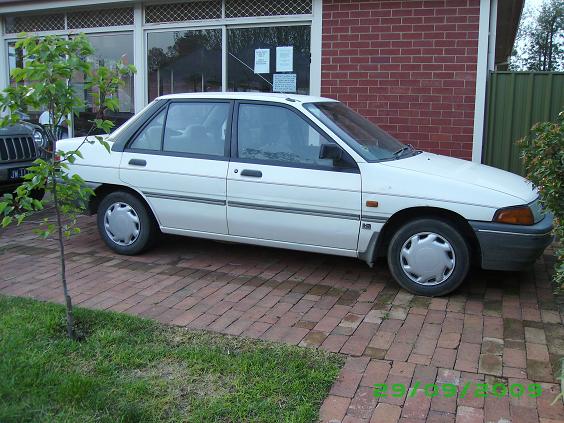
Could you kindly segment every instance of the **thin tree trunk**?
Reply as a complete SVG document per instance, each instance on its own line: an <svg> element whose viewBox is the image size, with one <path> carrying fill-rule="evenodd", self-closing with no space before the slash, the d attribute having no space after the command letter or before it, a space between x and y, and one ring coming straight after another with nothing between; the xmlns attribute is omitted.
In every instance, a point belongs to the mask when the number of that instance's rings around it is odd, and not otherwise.
<svg viewBox="0 0 564 423"><path fill-rule="evenodd" d="M52 179L52 190L53 200L56 217L57 228L60 258L60 272L66 308L66 316L67 334L70 339L76 339L74 327L74 319L72 301L68 290L66 278L66 272L65 251L61 213L58 201L56 172L54 170L51 175ZM51 138L53 147L52 156L53 163L55 163L56 157L56 139L51 130L47 131Z"/></svg>
<svg viewBox="0 0 564 423"><path fill-rule="evenodd" d="M64 244L62 222L60 210L58 202L56 176L53 174L53 190L52 190L57 222L58 239L60 255L61 275L61 280L64 294L66 309L66 313L67 333L70 339L75 339L74 322L73 310L71 298L68 291L66 276L65 249Z"/></svg>
<svg viewBox="0 0 564 423"><path fill-rule="evenodd" d="M553 48L554 26L554 23L551 24L551 25L549 37L548 54L548 71L553 71L552 66L553 52L552 54Z"/></svg>

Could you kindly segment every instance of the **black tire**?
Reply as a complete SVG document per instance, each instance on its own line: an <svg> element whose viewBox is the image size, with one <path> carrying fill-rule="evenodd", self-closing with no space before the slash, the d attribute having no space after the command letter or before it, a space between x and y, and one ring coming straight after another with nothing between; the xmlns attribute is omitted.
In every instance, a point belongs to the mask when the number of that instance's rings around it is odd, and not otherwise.
<svg viewBox="0 0 564 423"><path fill-rule="evenodd" d="M100 235L108 247L119 254L126 255L134 255L139 254L148 249L153 245L157 238L157 228L153 218L146 206L139 198L129 193L121 191L117 191L109 194L100 201L97 212L97 222ZM137 237L122 242L132 242L127 245L121 245L112 239L106 230L106 213L109 208L115 208L116 203L129 206L132 210L131 214L137 218L138 222L136 226L138 233Z"/></svg>
<svg viewBox="0 0 564 423"><path fill-rule="evenodd" d="M430 218L421 218L409 222L402 226L394 235L389 244L387 261L392 275L401 286L413 294L427 296L438 296L445 295L457 289L464 280L470 267L470 251L467 243L456 227L449 223ZM411 279L417 277L418 273L411 273L411 278L403 267L411 264L401 254L405 244L407 251L411 250L411 239L416 235L418 240L424 241L427 237L426 233L432 233L439 236L428 239L436 239L435 243L440 244L444 247L435 247L432 251L439 254L438 260L443 260L440 254L444 253L448 261L453 259L454 265L449 269L444 269L442 275L445 281L437 282L437 278L427 279L430 284L425 285ZM433 260L422 260L430 250L419 249L419 260L417 264L420 268L423 261L427 264L433 263ZM413 260L417 263L417 257L414 253Z"/></svg>

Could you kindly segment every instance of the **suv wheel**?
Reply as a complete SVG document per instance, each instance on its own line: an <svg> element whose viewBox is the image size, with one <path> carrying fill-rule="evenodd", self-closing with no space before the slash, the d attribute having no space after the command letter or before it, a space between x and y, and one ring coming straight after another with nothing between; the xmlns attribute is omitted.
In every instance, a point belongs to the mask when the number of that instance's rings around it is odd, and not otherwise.
<svg viewBox="0 0 564 423"><path fill-rule="evenodd" d="M457 229L450 224L434 219L427 218L414 220L406 224L397 231L391 240L388 251L388 262L391 273L399 284L407 290L417 295L438 296L447 294L455 290L464 280L468 272L470 264L470 253L467 243Z"/></svg>
<svg viewBox="0 0 564 423"><path fill-rule="evenodd" d="M107 245L114 251L120 254L127 255L133 255L141 253L150 247L154 242L156 238L156 226L144 203L132 194L124 192L114 192L103 198L99 205L97 213L97 221L99 233Z"/></svg>

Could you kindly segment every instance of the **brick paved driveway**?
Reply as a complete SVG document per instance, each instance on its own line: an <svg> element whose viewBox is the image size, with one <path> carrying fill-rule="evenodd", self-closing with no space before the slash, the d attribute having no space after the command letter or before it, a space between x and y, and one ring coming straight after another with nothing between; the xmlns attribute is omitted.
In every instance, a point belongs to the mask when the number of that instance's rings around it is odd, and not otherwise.
<svg viewBox="0 0 564 423"><path fill-rule="evenodd" d="M384 263L372 270L362 262L352 259L175 237L163 237L157 248L139 258L113 255L98 238L93 217L82 219L83 233L70 241L68 250L70 287L75 304L85 307L114 310L152 318L166 323L341 352L349 357L321 410L321 420L352 422L535 422L552 423L564 421L562 402L550 407L550 402L560 391L555 376L560 358L564 356L563 310L551 293L547 270L552 265L546 256L536 264L534 271L514 274L474 271L462 290L448 297L432 299L410 295L392 281ZM29 226L0 231L0 293L61 302L58 274L58 256L54 242L36 239ZM372 386L377 383L415 385L453 383L463 387L467 381L493 383L500 379L506 384L540 382L545 392L541 398L477 398L472 394L447 398L442 395L429 399L417 388L411 396L374 398Z"/></svg>

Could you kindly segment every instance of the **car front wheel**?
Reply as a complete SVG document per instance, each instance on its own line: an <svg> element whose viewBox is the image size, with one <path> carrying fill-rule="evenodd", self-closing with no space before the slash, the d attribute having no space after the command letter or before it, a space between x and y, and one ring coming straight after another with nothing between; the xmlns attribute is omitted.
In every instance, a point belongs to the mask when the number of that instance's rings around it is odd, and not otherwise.
<svg viewBox="0 0 564 423"><path fill-rule="evenodd" d="M114 251L120 254L127 255L133 255L138 254L149 248L154 243L156 236L156 229L152 218L145 204L132 194L125 192L114 192L103 198L99 205L97 215L98 230L105 243Z"/></svg>
<svg viewBox="0 0 564 423"><path fill-rule="evenodd" d="M388 252L388 262L391 273L399 284L407 290L417 295L438 296L447 294L455 290L464 280L468 272L470 264L470 254L468 246L460 232L453 225L434 219L426 218L414 220L404 225L395 233L390 242Z"/></svg>

